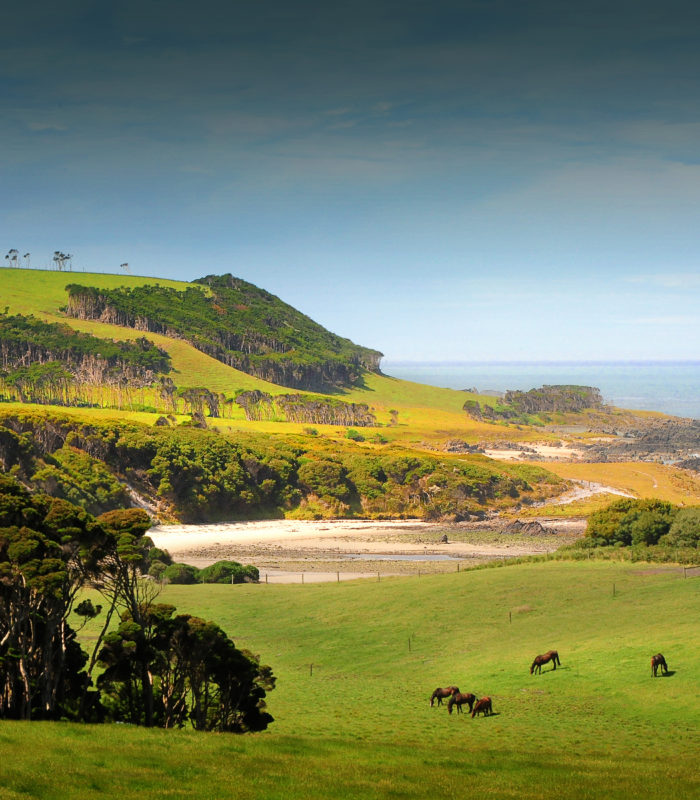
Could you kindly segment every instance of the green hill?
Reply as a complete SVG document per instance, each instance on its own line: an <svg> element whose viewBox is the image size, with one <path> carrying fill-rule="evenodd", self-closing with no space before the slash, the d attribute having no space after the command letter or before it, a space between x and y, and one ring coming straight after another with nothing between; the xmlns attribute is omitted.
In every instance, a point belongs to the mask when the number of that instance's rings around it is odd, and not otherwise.
<svg viewBox="0 0 700 800"><path fill-rule="evenodd" d="M361 347L331 333L272 294L231 275L203 277L182 290L156 285L108 290L87 285L69 284L67 315L81 319L96 320L184 339L200 350L229 365L268 381L292 388L320 391L349 386L359 382L363 371L378 371L381 352Z"/></svg>

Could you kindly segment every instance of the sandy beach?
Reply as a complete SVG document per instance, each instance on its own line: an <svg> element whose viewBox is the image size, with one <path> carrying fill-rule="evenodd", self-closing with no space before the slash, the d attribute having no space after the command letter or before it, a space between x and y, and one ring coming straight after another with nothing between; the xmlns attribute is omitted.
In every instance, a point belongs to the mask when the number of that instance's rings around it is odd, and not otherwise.
<svg viewBox="0 0 700 800"><path fill-rule="evenodd" d="M191 525L157 526L149 532L156 545L168 550L174 559L202 567L222 559L234 560L257 566L269 582L287 580L297 582L305 581L334 580L353 577L447 571L455 571L461 562L477 563L486 560L550 552L580 534L583 523L559 520L544 524L549 535L528 537L494 535L493 525L486 523L443 524L400 520L390 521L343 520L323 521L268 520L262 521ZM445 534L448 542L440 541Z"/></svg>

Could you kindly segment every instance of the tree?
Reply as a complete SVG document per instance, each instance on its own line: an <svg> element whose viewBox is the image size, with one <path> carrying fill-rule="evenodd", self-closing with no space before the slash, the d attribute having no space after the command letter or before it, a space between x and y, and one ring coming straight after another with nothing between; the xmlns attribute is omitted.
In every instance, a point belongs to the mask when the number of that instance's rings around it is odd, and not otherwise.
<svg viewBox="0 0 700 800"><path fill-rule="evenodd" d="M103 561L100 574L93 584L109 602L109 608L103 628L98 638L89 667L89 674L92 673L100 644L105 636L115 610L122 609L122 619L130 619L135 626L143 628L149 609L161 588L155 582L144 579L150 565L148 555L154 544L145 534L152 523L148 514L141 509L126 509L107 512L99 517L97 521L105 531L113 537L115 545ZM140 670L140 682L144 712L144 724L150 727L153 723L153 678L149 669L147 655L139 651L135 657Z"/></svg>
<svg viewBox="0 0 700 800"><path fill-rule="evenodd" d="M109 538L87 513L65 501L40 495L33 496L14 480L0 476L0 716L18 719L54 719L64 716L78 716L90 681L83 669L87 658L79 646L68 620L80 588L98 572L102 558L109 545Z"/></svg>
<svg viewBox="0 0 700 800"><path fill-rule="evenodd" d="M127 613L116 632L107 635L99 660L105 668L97 682L114 719L140 724L145 720L141 663L146 661L155 681L154 723L165 728L182 727L189 722L195 729L240 732L264 730L273 719L264 706L266 693L274 687L275 680L269 667L260 665L259 660L250 653L238 650L233 642L218 625L186 614L173 616L175 609L171 605L153 604L142 616L141 623L136 623Z"/></svg>
<svg viewBox="0 0 700 800"><path fill-rule="evenodd" d="M678 511L668 532L659 543L679 547L694 547L696 548L700 546L700 507L695 507L683 508Z"/></svg>

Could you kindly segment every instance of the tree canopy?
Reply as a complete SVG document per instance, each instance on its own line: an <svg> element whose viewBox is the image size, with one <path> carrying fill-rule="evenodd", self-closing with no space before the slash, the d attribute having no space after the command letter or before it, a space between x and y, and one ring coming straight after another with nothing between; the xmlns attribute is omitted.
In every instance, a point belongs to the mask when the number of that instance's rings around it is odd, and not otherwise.
<svg viewBox="0 0 700 800"><path fill-rule="evenodd" d="M96 519L82 509L62 499L32 493L12 478L0 474L0 718L110 720L168 727L191 725L198 729L240 732L262 730L273 720L265 708L265 693L275 686L271 670L251 654L240 650L218 625L185 614L175 615L175 608L156 603L158 584L146 575L155 556L163 563L169 559L146 535L151 520L142 509L116 509ZM81 588L96 587L108 603L91 658L81 647L68 620L71 615L87 620L101 616L103 608L88 599L79 600ZM93 689L91 676L96 663L104 668ZM109 630L113 614L120 616L117 629Z"/></svg>

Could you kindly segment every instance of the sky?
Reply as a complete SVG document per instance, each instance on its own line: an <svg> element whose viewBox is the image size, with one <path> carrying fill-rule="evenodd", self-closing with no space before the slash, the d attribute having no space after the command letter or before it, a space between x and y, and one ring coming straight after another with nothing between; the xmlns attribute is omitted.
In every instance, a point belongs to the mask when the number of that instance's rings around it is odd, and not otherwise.
<svg viewBox="0 0 700 800"><path fill-rule="evenodd" d="M27 2L3 11L0 61L0 250L30 252L31 267L49 267L54 250L72 253L75 271L118 272L125 261L134 274L186 279L230 272L272 292L335 332L383 352L389 360L448 361L651 359L700 359L700 4L693 2L522 0L347 0L343 3L284 0L151 0Z"/></svg>

